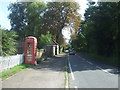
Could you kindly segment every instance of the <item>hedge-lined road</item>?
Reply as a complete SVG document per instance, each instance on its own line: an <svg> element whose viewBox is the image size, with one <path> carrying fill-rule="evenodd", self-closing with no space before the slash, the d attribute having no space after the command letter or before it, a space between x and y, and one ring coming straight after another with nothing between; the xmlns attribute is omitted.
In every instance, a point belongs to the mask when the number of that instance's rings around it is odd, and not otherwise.
<svg viewBox="0 0 120 90"><path fill-rule="evenodd" d="M89 59L86 59L77 54L75 55L68 55L68 62L69 70L70 74L69 72L70 80L70 88L118 88L118 74L116 73L117 71L117 69L113 67L106 65L93 61Z"/></svg>

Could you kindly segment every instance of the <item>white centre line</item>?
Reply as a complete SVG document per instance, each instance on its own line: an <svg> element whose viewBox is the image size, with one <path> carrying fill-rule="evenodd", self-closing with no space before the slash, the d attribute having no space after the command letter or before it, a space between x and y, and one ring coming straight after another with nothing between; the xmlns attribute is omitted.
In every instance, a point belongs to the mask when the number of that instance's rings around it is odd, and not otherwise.
<svg viewBox="0 0 120 90"><path fill-rule="evenodd" d="M102 68L98 66L95 66L98 68L102 70Z"/></svg>
<svg viewBox="0 0 120 90"><path fill-rule="evenodd" d="M84 61L85 61L85 59L76 54L78 57Z"/></svg>
<svg viewBox="0 0 120 90"><path fill-rule="evenodd" d="M84 60L86 59L82 58L83 61L86 61Z"/></svg>
<svg viewBox="0 0 120 90"><path fill-rule="evenodd" d="M106 70L105 70L98 66L96 66L96 67L105 72L110 74L112 73L110 73ZM84 61L86 60L85 59L81 57L78 55L77 54L78 57ZM92 65L93 65L93 63L88 61L86 61L88 63Z"/></svg>
<svg viewBox="0 0 120 90"><path fill-rule="evenodd" d="M92 65L94 64L88 61L85 61L88 63Z"/></svg>
<svg viewBox="0 0 120 90"><path fill-rule="evenodd" d="M98 66L95 66L98 68L107 73L110 73L106 70L105 70Z"/></svg>
<svg viewBox="0 0 120 90"><path fill-rule="evenodd" d="M74 86L75 90L78 90L78 87L76 86Z"/></svg>
<svg viewBox="0 0 120 90"><path fill-rule="evenodd" d="M111 74L106 70L105 70L98 66L96 66L96 67L105 72ZM79 58L85 61L85 60L86 59L82 58L78 55L77 55ZM88 63L92 65L94 64L88 61L86 61Z"/></svg>
<svg viewBox="0 0 120 90"><path fill-rule="evenodd" d="M109 73L107 70L103 70L104 72Z"/></svg>
<svg viewBox="0 0 120 90"><path fill-rule="evenodd" d="M78 54L77 56L83 60L84 62L85 60L85 59L80 57ZM92 65L93 65L93 63L88 61L85 61L88 63Z"/></svg>
<svg viewBox="0 0 120 90"><path fill-rule="evenodd" d="M72 71L72 70L69 59L69 54L68 56L68 62L71 74L72 79L75 80L74 75Z"/></svg>

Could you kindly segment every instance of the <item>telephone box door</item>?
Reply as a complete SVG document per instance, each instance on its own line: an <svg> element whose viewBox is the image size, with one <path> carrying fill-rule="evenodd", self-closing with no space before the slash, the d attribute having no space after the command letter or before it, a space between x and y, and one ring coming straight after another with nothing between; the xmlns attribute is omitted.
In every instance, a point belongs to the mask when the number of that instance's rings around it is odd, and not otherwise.
<svg viewBox="0 0 120 90"><path fill-rule="evenodd" d="M25 63L37 64L36 60L35 56L36 58L36 42L37 42L35 37L27 37L25 43L25 48L24 46L25 50L25 53L24 51L25 57Z"/></svg>
<svg viewBox="0 0 120 90"><path fill-rule="evenodd" d="M30 43L27 43L27 55L26 60L30 62L32 62L33 58L32 59L33 55L33 49L32 51L33 47L33 46L32 42L28 42Z"/></svg>

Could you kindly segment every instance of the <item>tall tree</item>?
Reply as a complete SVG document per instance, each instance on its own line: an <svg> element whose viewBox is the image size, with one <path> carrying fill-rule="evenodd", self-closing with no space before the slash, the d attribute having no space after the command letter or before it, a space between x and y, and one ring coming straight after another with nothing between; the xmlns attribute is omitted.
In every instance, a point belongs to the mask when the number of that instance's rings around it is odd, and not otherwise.
<svg viewBox="0 0 120 90"><path fill-rule="evenodd" d="M45 31L42 30L43 20L42 22L43 18L43 14L46 8L46 6L44 2L34 2L30 3L26 3L26 17L27 25L25 26L26 32L25 31L26 35L32 35L37 37L41 37L39 36Z"/></svg>
<svg viewBox="0 0 120 90"><path fill-rule="evenodd" d="M54 37L55 40L60 44L64 43L63 35L62 34L62 30L65 26L70 25L76 30L80 29L79 28L80 20L80 16L78 12L76 11L79 9L79 5L75 2L50 2L46 5L48 6L46 12L44 14L44 26L43 26L45 30L50 31Z"/></svg>
<svg viewBox="0 0 120 90"><path fill-rule="evenodd" d="M24 27L26 24L26 18L25 20L26 14L26 8L25 10L26 6L25 8L25 3L19 2L15 3L10 4L8 10L12 12L10 13L9 17L11 26L11 30L12 30L16 31L19 36L18 39L21 39L25 36Z"/></svg>
<svg viewBox="0 0 120 90"><path fill-rule="evenodd" d="M40 37L42 24L42 14L44 11L46 7L45 3L43 2L16 2L18 3L14 3L10 4L9 8L8 8L11 12L9 16L10 21L12 28L10 29L16 31L19 36L18 40L19 39L23 39L25 36L29 36L30 35Z"/></svg>
<svg viewBox="0 0 120 90"><path fill-rule="evenodd" d="M17 31L18 35L19 35L19 39L24 38L24 37L29 35L36 36L39 40L40 35L43 34L47 34L48 30L53 36L53 39L57 41L61 46L62 43L63 45L65 41L62 34L62 30L65 26L69 26L73 28L72 33L74 30L74 39L76 36L77 30L79 30L80 22L80 14L76 11L79 9L79 5L75 2L48 2L46 6L45 3L41 2L26 2L28 3L23 2L19 2L17 3L11 4L9 7L10 12L11 10L11 15L10 13L9 18L11 20L12 30Z"/></svg>
<svg viewBox="0 0 120 90"><path fill-rule="evenodd" d="M109 56L113 56L117 55L118 57L119 50L118 41L120 40L119 37L119 22L118 22L120 14L119 12L120 10L120 2L98 2L95 6L95 4L93 1L91 4L91 2L87 5L89 5L89 8L87 8L85 14L84 13L85 19L85 20L81 25L81 31L80 29L79 34L78 41L81 40L84 42L79 42L79 46L77 47L82 47L88 52L96 53L100 55ZM84 39L80 36L84 35L85 37ZM86 45L82 44L85 43L86 43Z"/></svg>

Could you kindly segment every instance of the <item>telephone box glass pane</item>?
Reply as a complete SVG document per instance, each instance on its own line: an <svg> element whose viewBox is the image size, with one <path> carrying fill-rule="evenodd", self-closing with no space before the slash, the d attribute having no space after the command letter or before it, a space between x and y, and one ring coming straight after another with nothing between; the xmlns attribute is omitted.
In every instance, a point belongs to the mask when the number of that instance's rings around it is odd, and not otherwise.
<svg viewBox="0 0 120 90"><path fill-rule="evenodd" d="M32 43L27 43L27 59L28 61L32 61Z"/></svg>

